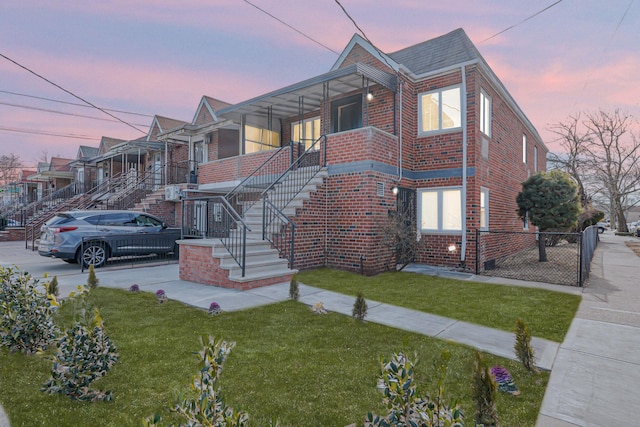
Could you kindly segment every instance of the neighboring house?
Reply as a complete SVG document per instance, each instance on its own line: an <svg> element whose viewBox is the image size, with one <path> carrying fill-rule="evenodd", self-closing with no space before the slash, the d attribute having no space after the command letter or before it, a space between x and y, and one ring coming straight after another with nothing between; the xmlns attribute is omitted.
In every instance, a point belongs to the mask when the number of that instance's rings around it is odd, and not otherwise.
<svg viewBox="0 0 640 427"><path fill-rule="evenodd" d="M78 149L75 160L70 163L74 176L78 193L83 193L88 191L97 185L97 172L94 161L92 164L92 160L99 155L99 148L81 145Z"/></svg>
<svg viewBox="0 0 640 427"><path fill-rule="evenodd" d="M498 230L521 231L527 226L517 217L515 198L527 176L545 169L547 149L536 130L461 28L444 35L390 54L383 54L361 37L355 34L332 68L326 73L235 105L203 96L192 122L158 134L158 140L183 144L183 155L197 164L199 190L225 194L249 175L278 149L294 141L306 149L322 135L320 154L327 173L322 185L296 211L292 222L296 223L294 268L305 269L325 266L374 274L388 268L391 253L382 244L382 227L391 212L402 210L415 216L419 245L416 261L425 264L473 269L476 261L475 246L476 230Z"/></svg>
<svg viewBox="0 0 640 427"><path fill-rule="evenodd" d="M70 163L74 161L71 159L56 157L52 157L49 162L39 162L37 168L37 172L29 177L29 181L37 181L37 200L38 200L58 189L61 189L71 184L74 180L74 173L71 168Z"/></svg>

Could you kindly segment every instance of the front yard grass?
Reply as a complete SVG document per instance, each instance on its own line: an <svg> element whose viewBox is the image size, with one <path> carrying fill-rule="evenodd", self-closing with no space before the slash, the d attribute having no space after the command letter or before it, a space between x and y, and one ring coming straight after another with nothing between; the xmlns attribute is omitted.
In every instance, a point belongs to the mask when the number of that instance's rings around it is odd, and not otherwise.
<svg viewBox="0 0 640 427"><path fill-rule="evenodd" d="M577 295L532 288L507 286L484 283L462 281L407 272L390 272L371 277L367 277L349 272L327 269L319 269L300 273L296 277L300 283L332 291L355 296L361 291L366 299L390 304L508 331L514 331L516 318L520 318L524 321L532 335L557 342L562 342L579 305L581 298Z"/></svg>
<svg viewBox="0 0 640 427"><path fill-rule="evenodd" d="M8 413L12 427L43 425L70 426L139 426L141 419L160 411L166 421L178 422L165 409L176 402L174 390L187 391L197 367L198 336L208 334L237 343L229 358L222 376L223 394L229 405L249 413L251 426L267 426L270 420L279 419L282 426L344 426L354 422L360 424L368 411L384 413L380 394L376 389L380 358L401 351L418 355L417 379L421 391L435 392L433 367L444 348L452 352L445 386L445 397L449 403L459 398L466 415L466 425L473 425L474 407L471 398L471 368L474 350L468 347L367 322L360 322L341 314L314 315L306 305L292 301L216 316L174 301L158 305L152 293L132 293L118 289L98 288L92 291L92 298L101 311L108 333L119 349L120 357L114 368L94 387L114 392L115 401L98 403L76 402L61 396L44 394L38 390L49 376L51 364L42 357L8 353L5 348L0 350L0 402ZM499 393L497 404L502 426L534 426L548 379L549 373L529 374L519 363L486 354L487 363L503 365L510 371L523 393L517 397ZM457 306L465 306L472 299L465 297ZM61 319L69 322L68 312Z"/></svg>

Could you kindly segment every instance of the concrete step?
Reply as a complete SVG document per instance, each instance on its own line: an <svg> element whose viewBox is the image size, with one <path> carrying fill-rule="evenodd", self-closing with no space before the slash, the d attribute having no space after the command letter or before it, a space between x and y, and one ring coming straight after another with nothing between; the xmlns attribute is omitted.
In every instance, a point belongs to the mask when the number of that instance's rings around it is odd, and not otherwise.
<svg viewBox="0 0 640 427"><path fill-rule="evenodd" d="M229 279L240 283L245 282L249 282L259 280L271 279L281 277L285 280L292 275L297 273L299 270L284 268L283 269L263 271L256 271L251 269L247 269L243 278L240 271L229 274Z"/></svg>

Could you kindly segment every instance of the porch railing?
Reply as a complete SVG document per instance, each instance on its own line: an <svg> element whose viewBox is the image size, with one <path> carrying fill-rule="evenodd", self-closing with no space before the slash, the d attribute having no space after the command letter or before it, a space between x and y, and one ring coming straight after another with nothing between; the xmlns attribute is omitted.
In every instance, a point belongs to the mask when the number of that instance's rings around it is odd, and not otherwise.
<svg viewBox="0 0 640 427"><path fill-rule="evenodd" d="M240 214L231 205L224 196L207 196L197 195L193 197L189 197L190 192L188 190L182 204L182 238L218 238L234 260L241 268L242 277L245 277L246 265L246 250L247 232L251 231Z"/></svg>

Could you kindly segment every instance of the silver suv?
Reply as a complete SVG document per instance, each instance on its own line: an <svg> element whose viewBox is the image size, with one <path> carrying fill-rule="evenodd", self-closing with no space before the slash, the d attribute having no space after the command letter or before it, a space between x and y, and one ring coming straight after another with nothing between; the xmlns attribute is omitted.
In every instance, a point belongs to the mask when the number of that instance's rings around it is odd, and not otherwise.
<svg viewBox="0 0 640 427"><path fill-rule="evenodd" d="M181 230L177 228L168 228L166 224L156 217L145 213L133 211L91 210L87 211L71 211L58 213L43 225L38 248L39 255L60 258L67 262L81 262L85 267L92 264L95 268L103 266L109 258L123 256L140 256L152 254L178 253L178 246L175 241L181 238Z"/></svg>

